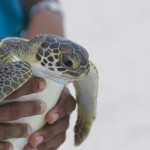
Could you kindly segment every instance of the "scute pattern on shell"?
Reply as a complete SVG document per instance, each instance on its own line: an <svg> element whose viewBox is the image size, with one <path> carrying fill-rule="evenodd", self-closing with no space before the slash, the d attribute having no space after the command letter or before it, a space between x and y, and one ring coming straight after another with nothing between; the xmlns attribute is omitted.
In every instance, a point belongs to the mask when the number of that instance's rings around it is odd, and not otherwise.
<svg viewBox="0 0 150 150"><path fill-rule="evenodd" d="M31 67L28 63L21 61L16 61L18 62L13 62L9 64L0 64L0 100L1 100L8 95L14 91L29 79L32 74Z"/></svg>

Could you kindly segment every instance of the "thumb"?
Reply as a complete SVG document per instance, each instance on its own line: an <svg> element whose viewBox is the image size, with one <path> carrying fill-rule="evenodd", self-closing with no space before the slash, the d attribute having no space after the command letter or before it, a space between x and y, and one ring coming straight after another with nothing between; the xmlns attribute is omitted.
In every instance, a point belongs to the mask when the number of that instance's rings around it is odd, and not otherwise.
<svg viewBox="0 0 150 150"><path fill-rule="evenodd" d="M56 106L49 111L46 116L46 119L49 124L52 124L57 121L64 117L64 116L69 114L75 109L76 103L75 99L73 97L70 93L68 89L65 87L62 92L58 102Z"/></svg>

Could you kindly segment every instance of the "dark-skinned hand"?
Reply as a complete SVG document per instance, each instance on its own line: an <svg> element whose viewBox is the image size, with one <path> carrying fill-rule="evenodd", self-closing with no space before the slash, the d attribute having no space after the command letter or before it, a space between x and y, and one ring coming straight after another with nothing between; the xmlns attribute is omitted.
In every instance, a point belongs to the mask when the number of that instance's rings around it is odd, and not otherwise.
<svg viewBox="0 0 150 150"><path fill-rule="evenodd" d="M44 102L42 100L23 102L16 102L5 104L0 106L0 122L4 123L0 123L0 150L13 150L13 143L5 142L3 140L14 138L29 137L29 141L28 145L23 149L26 150L55 150L63 143L65 139L66 131L69 125L69 118L71 113L75 108L76 103L74 99L70 94L68 89L64 88L60 97L57 105L47 113L46 118L47 124L41 129L33 133L31 127L27 124L15 124L5 123L5 122L15 120L23 117L37 115L42 113L46 110L46 106ZM21 96L39 92L43 90L46 86L45 80L41 78L32 77L31 79L20 88L13 93L5 99L12 99L17 98Z"/></svg>

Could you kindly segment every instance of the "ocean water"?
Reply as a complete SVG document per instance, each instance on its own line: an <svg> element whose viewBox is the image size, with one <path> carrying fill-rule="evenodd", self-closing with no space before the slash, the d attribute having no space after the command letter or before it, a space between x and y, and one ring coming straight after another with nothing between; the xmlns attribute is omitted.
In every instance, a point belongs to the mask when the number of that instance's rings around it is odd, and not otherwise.
<svg viewBox="0 0 150 150"><path fill-rule="evenodd" d="M123 1L115 0L70 0L63 0L62 3L65 14L65 19L66 37L83 45L89 52L91 60L95 63L99 71L100 78L100 82L98 100L97 117L90 134L87 140L81 146L77 148L73 146L73 131L72 133L76 112L72 115L70 127L68 131L66 142L61 146L60 150L150 150L150 0L127 0Z"/></svg>

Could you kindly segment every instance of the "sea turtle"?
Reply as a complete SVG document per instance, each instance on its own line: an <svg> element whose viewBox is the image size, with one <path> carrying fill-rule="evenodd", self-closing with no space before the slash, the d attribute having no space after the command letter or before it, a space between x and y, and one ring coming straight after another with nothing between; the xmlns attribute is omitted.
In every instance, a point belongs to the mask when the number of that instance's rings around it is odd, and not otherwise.
<svg viewBox="0 0 150 150"><path fill-rule="evenodd" d="M74 129L75 133L75 145L79 145L85 140L89 133L92 124L96 116L96 112L98 84L98 73L96 68L93 63L89 61L89 57L87 51L81 46L71 41L61 37L55 35L45 34L41 34L30 40L22 38L12 37L8 38L4 38L0 40L0 98L1 104L7 103L11 101L1 101L6 97L14 91L23 85L33 74L33 76L45 78L47 83L47 88L42 92L21 97L18 99L13 100L16 101L22 101L40 99L44 100L48 107L46 112L44 114L31 117L27 117L11 122L23 123L27 123L31 125L34 131L35 131L42 127L45 123L44 117L47 111L52 108L57 102L64 85L73 82L76 92L76 96L78 107L78 115L76 124ZM27 142L27 138L21 138L19 139L13 139L9 140L13 143L15 150L22 150L24 146Z"/></svg>

